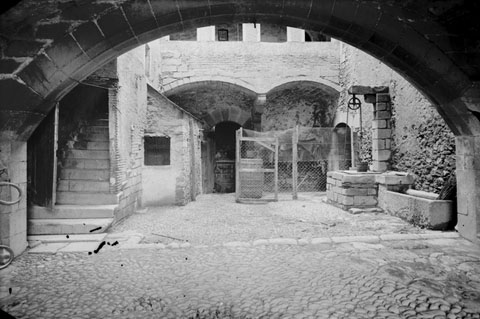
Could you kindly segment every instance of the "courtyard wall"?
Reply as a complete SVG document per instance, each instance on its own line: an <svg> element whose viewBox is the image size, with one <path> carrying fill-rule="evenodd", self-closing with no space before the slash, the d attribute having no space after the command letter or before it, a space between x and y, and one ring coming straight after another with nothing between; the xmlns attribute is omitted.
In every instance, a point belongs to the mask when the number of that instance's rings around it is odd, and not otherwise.
<svg viewBox="0 0 480 319"><path fill-rule="evenodd" d="M118 87L109 91L110 136L113 140L110 153L115 167L111 168L114 172L111 183L115 184L115 191L120 193L119 202L119 208L116 212L116 220L120 220L126 216L134 212L140 203L142 188L143 141L143 133L146 122L146 112L147 90L145 72L144 47L140 46L118 57L117 62Z"/></svg>
<svg viewBox="0 0 480 319"><path fill-rule="evenodd" d="M142 172L142 186L143 190L142 201L142 206L162 205L171 204L184 205L189 202L202 192L202 169L200 144L202 136L201 131L202 123L188 114L149 85L148 89L147 120L143 136L157 136L170 138L170 161L168 165L143 165Z"/></svg>
<svg viewBox="0 0 480 319"><path fill-rule="evenodd" d="M435 192L439 192L455 168L455 143L454 136L436 110L434 105L418 90L395 71L371 56L349 45L341 43L340 84L343 88L339 100L339 111L336 122L345 122L346 106L350 97L346 91L351 85L373 86L389 86L392 102L392 170L406 171L416 175L414 187L420 190ZM365 103L362 98L362 109L363 125L366 129L363 149L368 153L371 149L371 125L373 117L373 104ZM351 110L349 122L358 127L358 116L352 117Z"/></svg>
<svg viewBox="0 0 480 319"><path fill-rule="evenodd" d="M161 49L161 55L154 58L159 60L154 63L152 54L152 67L160 71L152 82L159 91L167 91L177 86L202 80L224 81L237 84L258 93L266 93L277 86L290 81L307 80L319 81L338 89L340 41L322 42L291 42L275 43L253 42L231 42L167 41L157 40Z"/></svg>

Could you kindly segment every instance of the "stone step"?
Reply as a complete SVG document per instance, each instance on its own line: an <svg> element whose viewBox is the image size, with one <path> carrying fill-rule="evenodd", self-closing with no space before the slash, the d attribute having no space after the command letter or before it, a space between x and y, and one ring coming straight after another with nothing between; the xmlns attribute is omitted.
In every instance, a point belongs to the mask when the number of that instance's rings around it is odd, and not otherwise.
<svg viewBox="0 0 480 319"><path fill-rule="evenodd" d="M108 134L94 133L86 133L84 137L82 138L84 139L91 142L105 142L109 141L109 136Z"/></svg>
<svg viewBox="0 0 480 319"><path fill-rule="evenodd" d="M31 235L27 236L27 241L31 242L52 243L80 242L99 242L103 241L108 234L106 233L94 233L90 234L73 234L68 236L64 235Z"/></svg>
<svg viewBox="0 0 480 319"><path fill-rule="evenodd" d="M59 170L59 178L63 180L79 180L102 181L109 181L110 175L110 171L106 169L79 169L67 168L63 168Z"/></svg>
<svg viewBox="0 0 480 319"><path fill-rule="evenodd" d="M90 150L104 150L108 151L110 148L110 143L108 142L87 142L86 148Z"/></svg>
<svg viewBox="0 0 480 319"><path fill-rule="evenodd" d="M98 150L109 151L110 145L110 143L105 141L101 142L91 142L80 140L82 141L70 141L69 143L73 145L74 146L70 148L72 149L79 150Z"/></svg>
<svg viewBox="0 0 480 319"><path fill-rule="evenodd" d="M90 125L85 127L85 133L86 131L89 135L90 133L97 134L106 134L108 137L109 133L109 129L108 125Z"/></svg>
<svg viewBox="0 0 480 319"><path fill-rule="evenodd" d="M103 233L113 223L113 218L104 218L100 219L29 219L27 225L27 233L30 235L56 235L63 234L67 235L72 234L82 234Z"/></svg>
<svg viewBox="0 0 480 319"><path fill-rule="evenodd" d="M104 118L106 119L98 119L90 122L91 125L96 126L104 126L108 127L109 126L109 122L108 118Z"/></svg>
<svg viewBox="0 0 480 319"><path fill-rule="evenodd" d="M64 168L79 169L109 169L110 167L110 159L79 159L67 158L61 161Z"/></svg>
<svg viewBox="0 0 480 319"><path fill-rule="evenodd" d="M110 183L106 181L98 181L84 180L60 179L57 184L57 190L60 191L83 192L108 192L110 188Z"/></svg>
<svg viewBox="0 0 480 319"><path fill-rule="evenodd" d="M56 191L56 204L59 205L114 205L118 204L119 200L119 194L115 194L94 192L76 192Z"/></svg>
<svg viewBox="0 0 480 319"><path fill-rule="evenodd" d="M87 149L87 150L72 149L67 152L66 158L73 159L104 159L108 160L110 158L109 151L107 150L91 150Z"/></svg>
<svg viewBox="0 0 480 319"><path fill-rule="evenodd" d="M113 218L118 205L55 205L52 210L50 208L33 205L28 207L28 219L74 219L109 218Z"/></svg>

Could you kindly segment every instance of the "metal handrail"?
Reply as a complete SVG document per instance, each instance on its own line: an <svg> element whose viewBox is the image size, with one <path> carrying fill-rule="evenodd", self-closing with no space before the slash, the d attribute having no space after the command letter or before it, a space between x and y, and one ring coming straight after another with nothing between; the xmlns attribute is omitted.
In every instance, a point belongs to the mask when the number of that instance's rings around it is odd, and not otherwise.
<svg viewBox="0 0 480 319"><path fill-rule="evenodd" d="M12 201L10 201L0 200L0 204L5 205L13 205L19 203L22 197L22 192L21 188L17 185L13 183L7 182L0 182L0 187L3 186L8 186L12 187L16 189L18 193L18 197L16 200Z"/></svg>

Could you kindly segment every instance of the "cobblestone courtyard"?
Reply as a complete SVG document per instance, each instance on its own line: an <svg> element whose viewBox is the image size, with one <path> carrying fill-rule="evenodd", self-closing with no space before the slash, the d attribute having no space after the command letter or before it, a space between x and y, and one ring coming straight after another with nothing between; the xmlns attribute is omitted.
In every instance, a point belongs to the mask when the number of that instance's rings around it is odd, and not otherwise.
<svg viewBox="0 0 480 319"><path fill-rule="evenodd" d="M0 308L18 318L480 318L480 248L458 237L455 233L428 232L382 214L368 214L352 215L323 204L319 198L304 199L296 203L283 201L266 205L239 205L236 224L228 224L228 216L232 217L229 195L220 199L207 196L187 206L172 208L177 214L176 218L159 207L137 214L112 229L105 240L109 243L96 253L88 252L45 254L23 253L7 268L0 271ZM193 223L205 222L195 227L187 222L195 213L204 215ZM201 207L216 207L216 213L205 214ZM154 239L152 231L173 238ZM314 207L327 209L314 215Z"/></svg>
<svg viewBox="0 0 480 319"><path fill-rule="evenodd" d="M398 218L382 213L366 213L354 215L328 204L324 203L325 196L321 193L299 193L299 200L291 200L291 195L281 194L280 201L263 204L236 204L234 194L208 194L198 196L196 201L184 206L176 206L149 208L133 215L111 229L110 233L132 232L144 236L143 242L168 244L174 242L180 243L185 241L195 245L212 245L238 241L247 242L259 239L280 238L309 239L318 237L341 236L358 236L400 233L425 233L426 231L405 222Z"/></svg>

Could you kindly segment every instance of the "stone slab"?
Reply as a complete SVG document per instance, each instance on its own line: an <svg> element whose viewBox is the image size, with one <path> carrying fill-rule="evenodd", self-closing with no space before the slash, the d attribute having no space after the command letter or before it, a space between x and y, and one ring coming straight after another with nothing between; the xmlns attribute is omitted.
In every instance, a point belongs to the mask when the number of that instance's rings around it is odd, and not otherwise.
<svg viewBox="0 0 480 319"><path fill-rule="evenodd" d="M349 94L363 95L367 94L388 93L389 93L389 87L387 86L382 86L374 87L366 86L354 85L349 88L348 91Z"/></svg>
<svg viewBox="0 0 480 319"><path fill-rule="evenodd" d="M269 239L269 243L271 244L282 245L297 245L297 240L292 238L272 238L274 239Z"/></svg>
<svg viewBox="0 0 480 319"><path fill-rule="evenodd" d="M400 240L416 240L421 239L421 238L419 234L384 234L379 236L381 240L387 241Z"/></svg>
<svg viewBox="0 0 480 319"><path fill-rule="evenodd" d="M414 183L414 176L411 174L402 172L398 172L390 171L392 172L387 172L382 174L376 175L375 181L380 184L389 185L410 185Z"/></svg>
<svg viewBox="0 0 480 319"><path fill-rule="evenodd" d="M312 238L311 243L311 244L315 245L320 244L327 244L325 243L331 244L332 242L332 240L328 237L322 237L318 238Z"/></svg>
<svg viewBox="0 0 480 319"><path fill-rule="evenodd" d="M100 243L98 242L74 242L68 244L64 247L58 250L58 252L92 252L99 248Z"/></svg>
<svg viewBox="0 0 480 319"><path fill-rule="evenodd" d="M43 254L55 254L61 249L70 244L66 243L47 243L45 244L41 244L34 248L29 250L28 253L31 253L36 254L34 253Z"/></svg>
<svg viewBox="0 0 480 319"><path fill-rule="evenodd" d="M357 242L379 242L380 240L379 236L375 236L371 235L373 236L337 236L331 237L332 242L337 243Z"/></svg>
<svg viewBox="0 0 480 319"><path fill-rule="evenodd" d="M99 242L105 239L107 235L106 233L101 233L99 234L75 234L66 236L67 235L32 235L27 237L27 241L39 241L43 243L47 243L80 242Z"/></svg>

